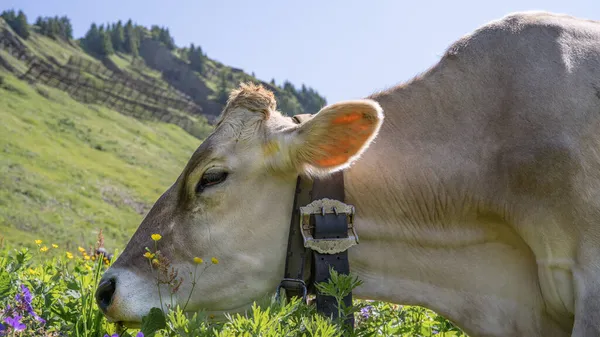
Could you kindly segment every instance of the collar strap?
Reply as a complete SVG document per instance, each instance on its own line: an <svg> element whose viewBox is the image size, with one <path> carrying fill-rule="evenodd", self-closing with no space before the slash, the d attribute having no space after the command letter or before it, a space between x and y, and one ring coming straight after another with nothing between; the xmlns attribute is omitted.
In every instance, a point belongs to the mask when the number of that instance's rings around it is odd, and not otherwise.
<svg viewBox="0 0 600 337"><path fill-rule="evenodd" d="M338 318L337 304L334 297L322 295L315 288L314 284L328 281L330 277L329 267L341 274L349 274L350 270L347 249L359 241L354 229L354 207L343 203L345 197L343 172L339 171L324 179L309 179L298 176L290 225L284 277L277 289L276 297L279 297L280 289L284 288L287 299L296 296L302 296L305 302L308 294L315 294L317 311L334 318ZM293 116L293 121L299 125L313 116L305 114ZM352 306L352 292L343 299L345 307ZM354 319L352 314L345 319L350 326L354 326Z"/></svg>

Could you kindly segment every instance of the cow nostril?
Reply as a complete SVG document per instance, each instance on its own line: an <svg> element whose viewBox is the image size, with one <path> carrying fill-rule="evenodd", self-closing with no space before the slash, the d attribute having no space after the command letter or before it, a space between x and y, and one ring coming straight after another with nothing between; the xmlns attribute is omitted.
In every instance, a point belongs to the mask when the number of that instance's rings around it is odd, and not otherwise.
<svg viewBox="0 0 600 337"><path fill-rule="evenodd" d="M109 278L111 279L101 281L96 292L96 300L98 305L102 311L106 311L110 305L116 288L116 282L114 278Z"/></svg>

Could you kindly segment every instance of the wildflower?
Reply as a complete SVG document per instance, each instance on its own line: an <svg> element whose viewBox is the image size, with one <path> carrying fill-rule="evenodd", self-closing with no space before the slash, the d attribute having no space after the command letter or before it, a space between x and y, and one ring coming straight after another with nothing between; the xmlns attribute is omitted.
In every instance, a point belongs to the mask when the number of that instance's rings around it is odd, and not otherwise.
<svg viewBox="0 0 600 337"><path fill-rule="evenodd" d="M40 248L40 251L43 252L47 252L48 251L48 247L46 246L44 246Z"/></svg>
<svg viewBox="0 0 600 337"><path fill-rule="evenodd" d="M142 333L141 331L137 333L135 337L144 337L143 331Z"/></svg>
<svg viewBox="0 0 600 337"><path fill-rule="evenodd" d="M35 243L39 246L42 242L42 240L38 240L40 239L36 240L35 239Z"/></svg>
<svg viewBox="0 0 600 337"><path fill-rule="evenodd" d="M213 264L218 264L219 262L219 260L215 257L213 257L212 256L211 261Z"/></svg>
<svg viewBox="0 0 600 337"><path fill-rule="evenodd" d="M32 295L28 288L24 285L21 285L21 294L17 293L15 297L15 300L25 307L26 311L31 315L38 321L43 323L47 322L44 319L37 315L34 310L31 303L32 299Z"/></svg>
<svg viewBox="0 0 600 337"><path fill-rule="evenodd" d="M66 257L69 259L72 259L73 258L73 254L71 252L67 251L66 253Z"/></svg>
<svg viewBox="0 0 600 337"><path fill-rule="evenodd" d="M26 324L21 323L21 318L23 317L19 315L15 315L12 317L8 317L3 320L17 332L22 331L26 328Z"/></svg>
<svg viewBox="0 0 600 337"><path fill-rule="evenodd" d="M367 306L362 308L361 311L361 315L363 319L368 319L371 313L371 309L374 308L370 305Z"/></svg>
<svg viewBox="0 0 600 337"><path fill-rule="evenodd" d="M152 261L151 261L153 265L157 266L160 265L160 261L159 260L155 258L156 259L152 259Z"/></svg>
<svg viewBox="0 0 600 337"><path fill-rule="evenodd" d="M0 325L0 336L6 329L6 328L1 322Z"/></svg>
<svg viewBox="0 0 600 337"><path fill-rule="evenodd" d="M92 269L92 267L87 264L85 266L86 269L91 271Z"/></svg>
<svg viewBox="0 0 600 337"><path fill-rule="evenodd" d="M84 253L86 250L84 248L80 247L78 247L78 250L82 253Z"/></svg>
<svg viewBox="0 0 600 337"><path fill-rule="evenodd" d="M145 252L143 256L149 259L151 259L155 257L155 254L150 252Z"/></svg>
<svg viewBox="0 0 600 337"><path fill-rule="evenodd" d="M110 336L107 334L104 335L104 337L118 337L120 336L116 333Z"/></svg>
<svg viewBox="0 0 600 337"><path fill-rule="evenodd" d="M54 244L52 244L52 247L55 248L55 249L59 247L58 245Z"/></svg>
<svg viewBox="0 0 600 337"><path fill-rule="evenodd" d="M86 253L86 255L84 255L84 260L90 260L90 255L89 257Z"/></svg>
<svg viewBox="0 0 600 337"><path fill-rule="evenodd" d="M195 261L193 262L197 264L201 264L203 263L203 259L198 257L194 257L193 261Z"/></svg>
<svg viewBox="0 0 600 337"><path fill-rule="evenodd" d="M37 273L34 269L30 268L29 268L28 272L32 275L38 274Z"/></svg>
<svg viewBox="0 0 600 337"><path fill-rule="evenodd" d="M163 237L159 234L152 234L151 237L153 241L158 241Z"/></svg>

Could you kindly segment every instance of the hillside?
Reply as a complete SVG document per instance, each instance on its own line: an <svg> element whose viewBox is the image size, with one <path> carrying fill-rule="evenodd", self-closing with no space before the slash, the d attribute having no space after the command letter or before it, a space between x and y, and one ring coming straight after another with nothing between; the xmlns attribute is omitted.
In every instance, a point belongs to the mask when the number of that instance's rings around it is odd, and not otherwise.
<svg viewBox="0 0 600 337"><path fill-rule="evenodd" d="M48 35L42 22L49 22L47 18L37 20L39 26L29 24L27 38L20 35L19 28L0 19L0 146L0 186L0 240L4 239L11 245L33 245L33 240L39 238L71 249L93 243L99 230L103 230L108 248L122 247L156 199L173 183L194 150L210 131L223 106L223 96L242 81L261 82L275 92L281 110L285 113L315 112L326 101L310 88L297 90L288 83L281 87L259 80L239 69L226 66L203 55L201 73L189 62L189 48L170 47L153 38L150 31L138 26L140 37L137 56L120 51L105 55L98 55L85 48L85 39L78 40Z"/></svg>

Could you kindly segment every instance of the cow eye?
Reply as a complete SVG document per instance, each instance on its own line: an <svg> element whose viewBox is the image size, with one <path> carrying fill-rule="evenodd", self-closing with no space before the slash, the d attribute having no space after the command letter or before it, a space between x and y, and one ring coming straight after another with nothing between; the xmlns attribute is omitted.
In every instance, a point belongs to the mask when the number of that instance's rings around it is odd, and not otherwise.
<svg viewBox="0 0 600 337"><path fill-rule="evenodd" d="M228 176L228 172L224 171L208 171L204 173L196 187L196 192L199 193L205 189L211 186L219 184L226 180L227 176Z"/></svg>

